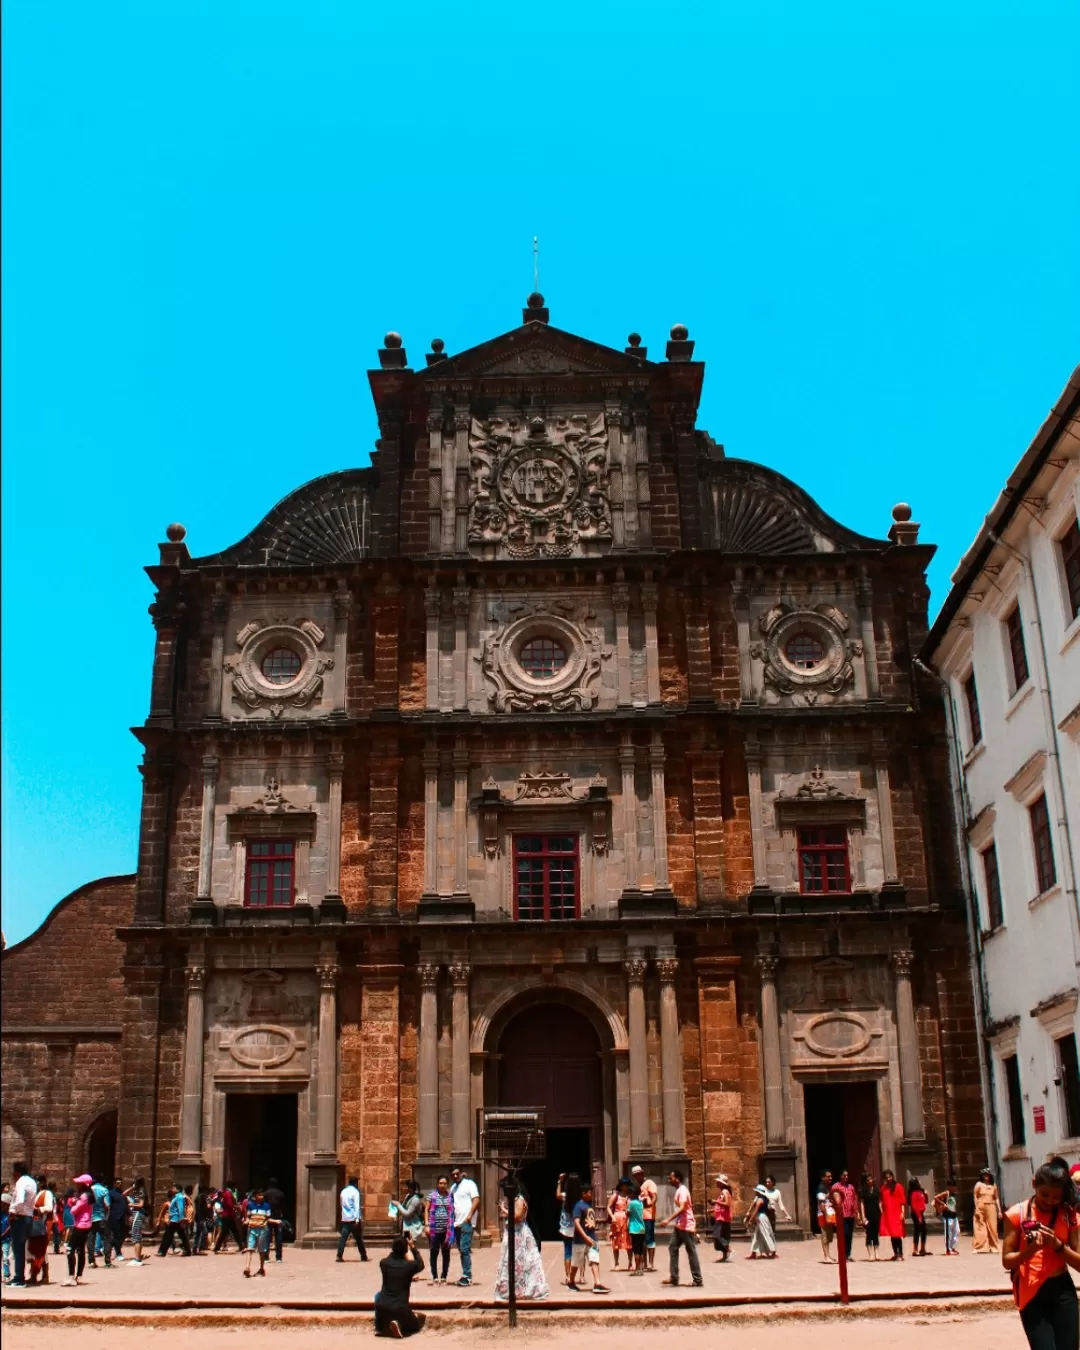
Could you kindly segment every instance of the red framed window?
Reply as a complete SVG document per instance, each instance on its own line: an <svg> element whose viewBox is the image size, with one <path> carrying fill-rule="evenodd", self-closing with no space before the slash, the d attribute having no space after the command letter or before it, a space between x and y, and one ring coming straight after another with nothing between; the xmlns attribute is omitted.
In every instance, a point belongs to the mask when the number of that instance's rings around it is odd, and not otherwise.
<svg viewBox="0 0 1080 1350"><path fill-rule="evenodd" d="M981 854L986 889L989 929L995 930L1004 924L1003 904L997 854L995 844L991 843Z"/></svg>
<svg viewBox="0 0 1080 1350"><path fill-rule="evenodd" d="M1080 617L1080 522L1074 519L1069 528L1059 541L1071 618Z"/></svg>
<svg viewBox="0 0 1080 1350"><path fill-rule="evenodd" d="M1056 868L1053 851L1050 823L1045 795L1042 795L1031 804L1029 811L1038 890L1040 895L1049 890L1056 884Z"/></svg>
<svg viewBox="0 0 1080 1350"><path fill-rule="evenodd" d="M516 919L532 921L579 918L579 852L577 835L514 835L513 848L514 878L514 911Z"/></svg>
<svg viewBox="0 0 1080 1350"><path fill-rule="evenodd" d="M963 686L964 695L967 709L972 749L982 741L982 733L981 720L974 672L972 671L965 680Z"/></svg>
<svg viewBox="0 0 1080 1350"><path fill-rule="evenodd" d="M1019 690L1029 678L1029 670L1023 631L1021 612L1018 603L1006 618L1005 622L1014 683L1014 691Z"/></svg>
<svg viewBox="0 0 1080 1350"><path fill-rule="evenodd" d="M245 905L255 908L292 906L295 896L295 840L249 840L247 847L245 890Z"/></svg>
<svg viewBox="0 0 1080 1350"><path fill-rule="evenodd" d="M799 879L801 893L811 895L838 894L851 892L847 830L843 827L805 827L798 830Z"/></svg>

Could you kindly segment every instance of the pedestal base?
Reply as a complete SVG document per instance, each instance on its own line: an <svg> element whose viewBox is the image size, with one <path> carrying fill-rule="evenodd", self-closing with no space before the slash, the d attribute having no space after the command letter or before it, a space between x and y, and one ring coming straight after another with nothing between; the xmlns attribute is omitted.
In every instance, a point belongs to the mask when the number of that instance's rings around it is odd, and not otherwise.
<svg viewBox="0 0 1080 1350"><path fill-rule="evenodd" d="M419 922L434 923L453 922L472 923L475 919L475 905L468 893L448 896L444 895L425 894L420 897L418 905L417 916Z"/></svg>
<svg viewBox="0 0 1080 1350"><path fill-rule="evenodd" d="M308 1228L301 1238L302 1244L306 1246L332 1245L338 1238L339 1193L343 1183L343 1166L335 1157L317 1158L308 1164Z"/></svg>
<svg viewBox="0 0 1080 1350"><path fill-rule="evenodd" d="M759 1174L762 1180L769 1175L773 1177L780 1192L785 1207L792 1216L799 1216L799 1210L796 1177L797 1153L793 1146L783 1144L770 1144L759 1156ZM777 1237L781 1236L780 1230L784 1228L784 1236L791 1238L802 1237L802 1229L794 1219L789 1224L781 1220L777 1230Z"/></svg>
<svg viewBox="0 0 1080 1350"><path fill-rule="evenodd" d="M170 1168L175 1183L183 1189L190 1185L196 1190L206 1190L209 1184L209 1165L201 1155L186 1155L182 1154L172 1161Z"/></svg>
<svg viewBox="0 0 1080 1350"><path fill-rule="evenodd" d="M637 889L628 889L623 891L619 900L619 917L668 918L676 913L677 905L674 893L667 888L648 891Z"/></svg>

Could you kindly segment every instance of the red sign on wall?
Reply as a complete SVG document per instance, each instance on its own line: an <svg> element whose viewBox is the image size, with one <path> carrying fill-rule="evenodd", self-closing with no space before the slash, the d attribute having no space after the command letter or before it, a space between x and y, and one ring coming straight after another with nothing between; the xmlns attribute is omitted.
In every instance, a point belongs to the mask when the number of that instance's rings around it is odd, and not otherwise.
<svg viewBox="0 0 1080 1350"><path fill-rule="evenodd" d="M1034 1129L1036 1134L1046 1133L1046 1110L1044 1106L1039 1105L1033 1107Z"/></svg>

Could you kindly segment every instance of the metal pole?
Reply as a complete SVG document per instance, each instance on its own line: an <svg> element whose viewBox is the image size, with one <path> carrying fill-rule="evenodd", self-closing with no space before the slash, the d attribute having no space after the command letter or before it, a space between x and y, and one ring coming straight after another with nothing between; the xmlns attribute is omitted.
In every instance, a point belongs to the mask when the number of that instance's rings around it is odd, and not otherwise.
<svg viewBox="0 0 1080 1350"><path fill-rule="evenodd" d="M517 1325L515 1248L515 1209L519 1191L515 1175L511 1174L507 1178L504 1188L508 1206L507 1223L508 1289L508 1326L514 1329Z"/></svg>

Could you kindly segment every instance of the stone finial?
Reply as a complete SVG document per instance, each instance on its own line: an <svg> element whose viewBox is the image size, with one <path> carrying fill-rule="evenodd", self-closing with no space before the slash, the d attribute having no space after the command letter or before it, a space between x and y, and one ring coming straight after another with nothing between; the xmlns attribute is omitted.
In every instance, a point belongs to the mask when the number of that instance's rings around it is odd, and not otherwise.
<svg viewBox="0 0 1080 1350"><path fill-rule="evenodd" d="M527 297L526 307L522 310L523 324L534 323L549 324L549 311L545 304L543 295L538 292L533 292Z"/></svg>
<svg viewBox="0 0 1080 1350"><path fill-rule="evenodd" d="M691 361L695 343L689 339L688 328L682 324L675 324L670 331L670 339L666 346L666 357L669 362L686 362Z"/></svg>
<svg viewBox="0 0 1080 1350"><path fill-rule="evenodd" d="M894 523L890 529L888 536L893 543L899 546L909 546L917 543L920 524L911 521L912 509L907 503L901 502L894 506L892 513Z"/></svg>
<svg viewBox="0 0 1080 1350"><path fill-rule="evenodd" d="M165 565L172 565L177 566L188 560L190 556L185 540L186 536L186 527L178 522L168 524L166 528L166 536L168 542L159 544L160 564Z"/></svg>
<svg viewBox="0 0 1080 1350"><path fill-rule="evenodd" d="M166 536L169 541L173 543L180 543L186 538L186 527L180 523L170 523L166 529Z"/></svg>
<svg viewBox="0 0 1080 1350"><path fill-rule="evenodd" d="M442 338L435 337L431 343L431 352L426 354L426 364L430 366L446 359L445 350L445 343Z"/></svg>
<svg viewBox="0 0 1080 1350"><path fill-rule="evenodd" d="M628 335L627 341L628 345L624 350L626 354L645 359L647 356L647 348L642 345L642 339L640 334L633 332Z"/></svg>
<svg viewBox="0 0 1080 1350"><path fill-rule="evenodd" d="M407 369L407 356L401 335L393 330L385 334L383 347L379 349L378 353L381 369Z"/></svg>

